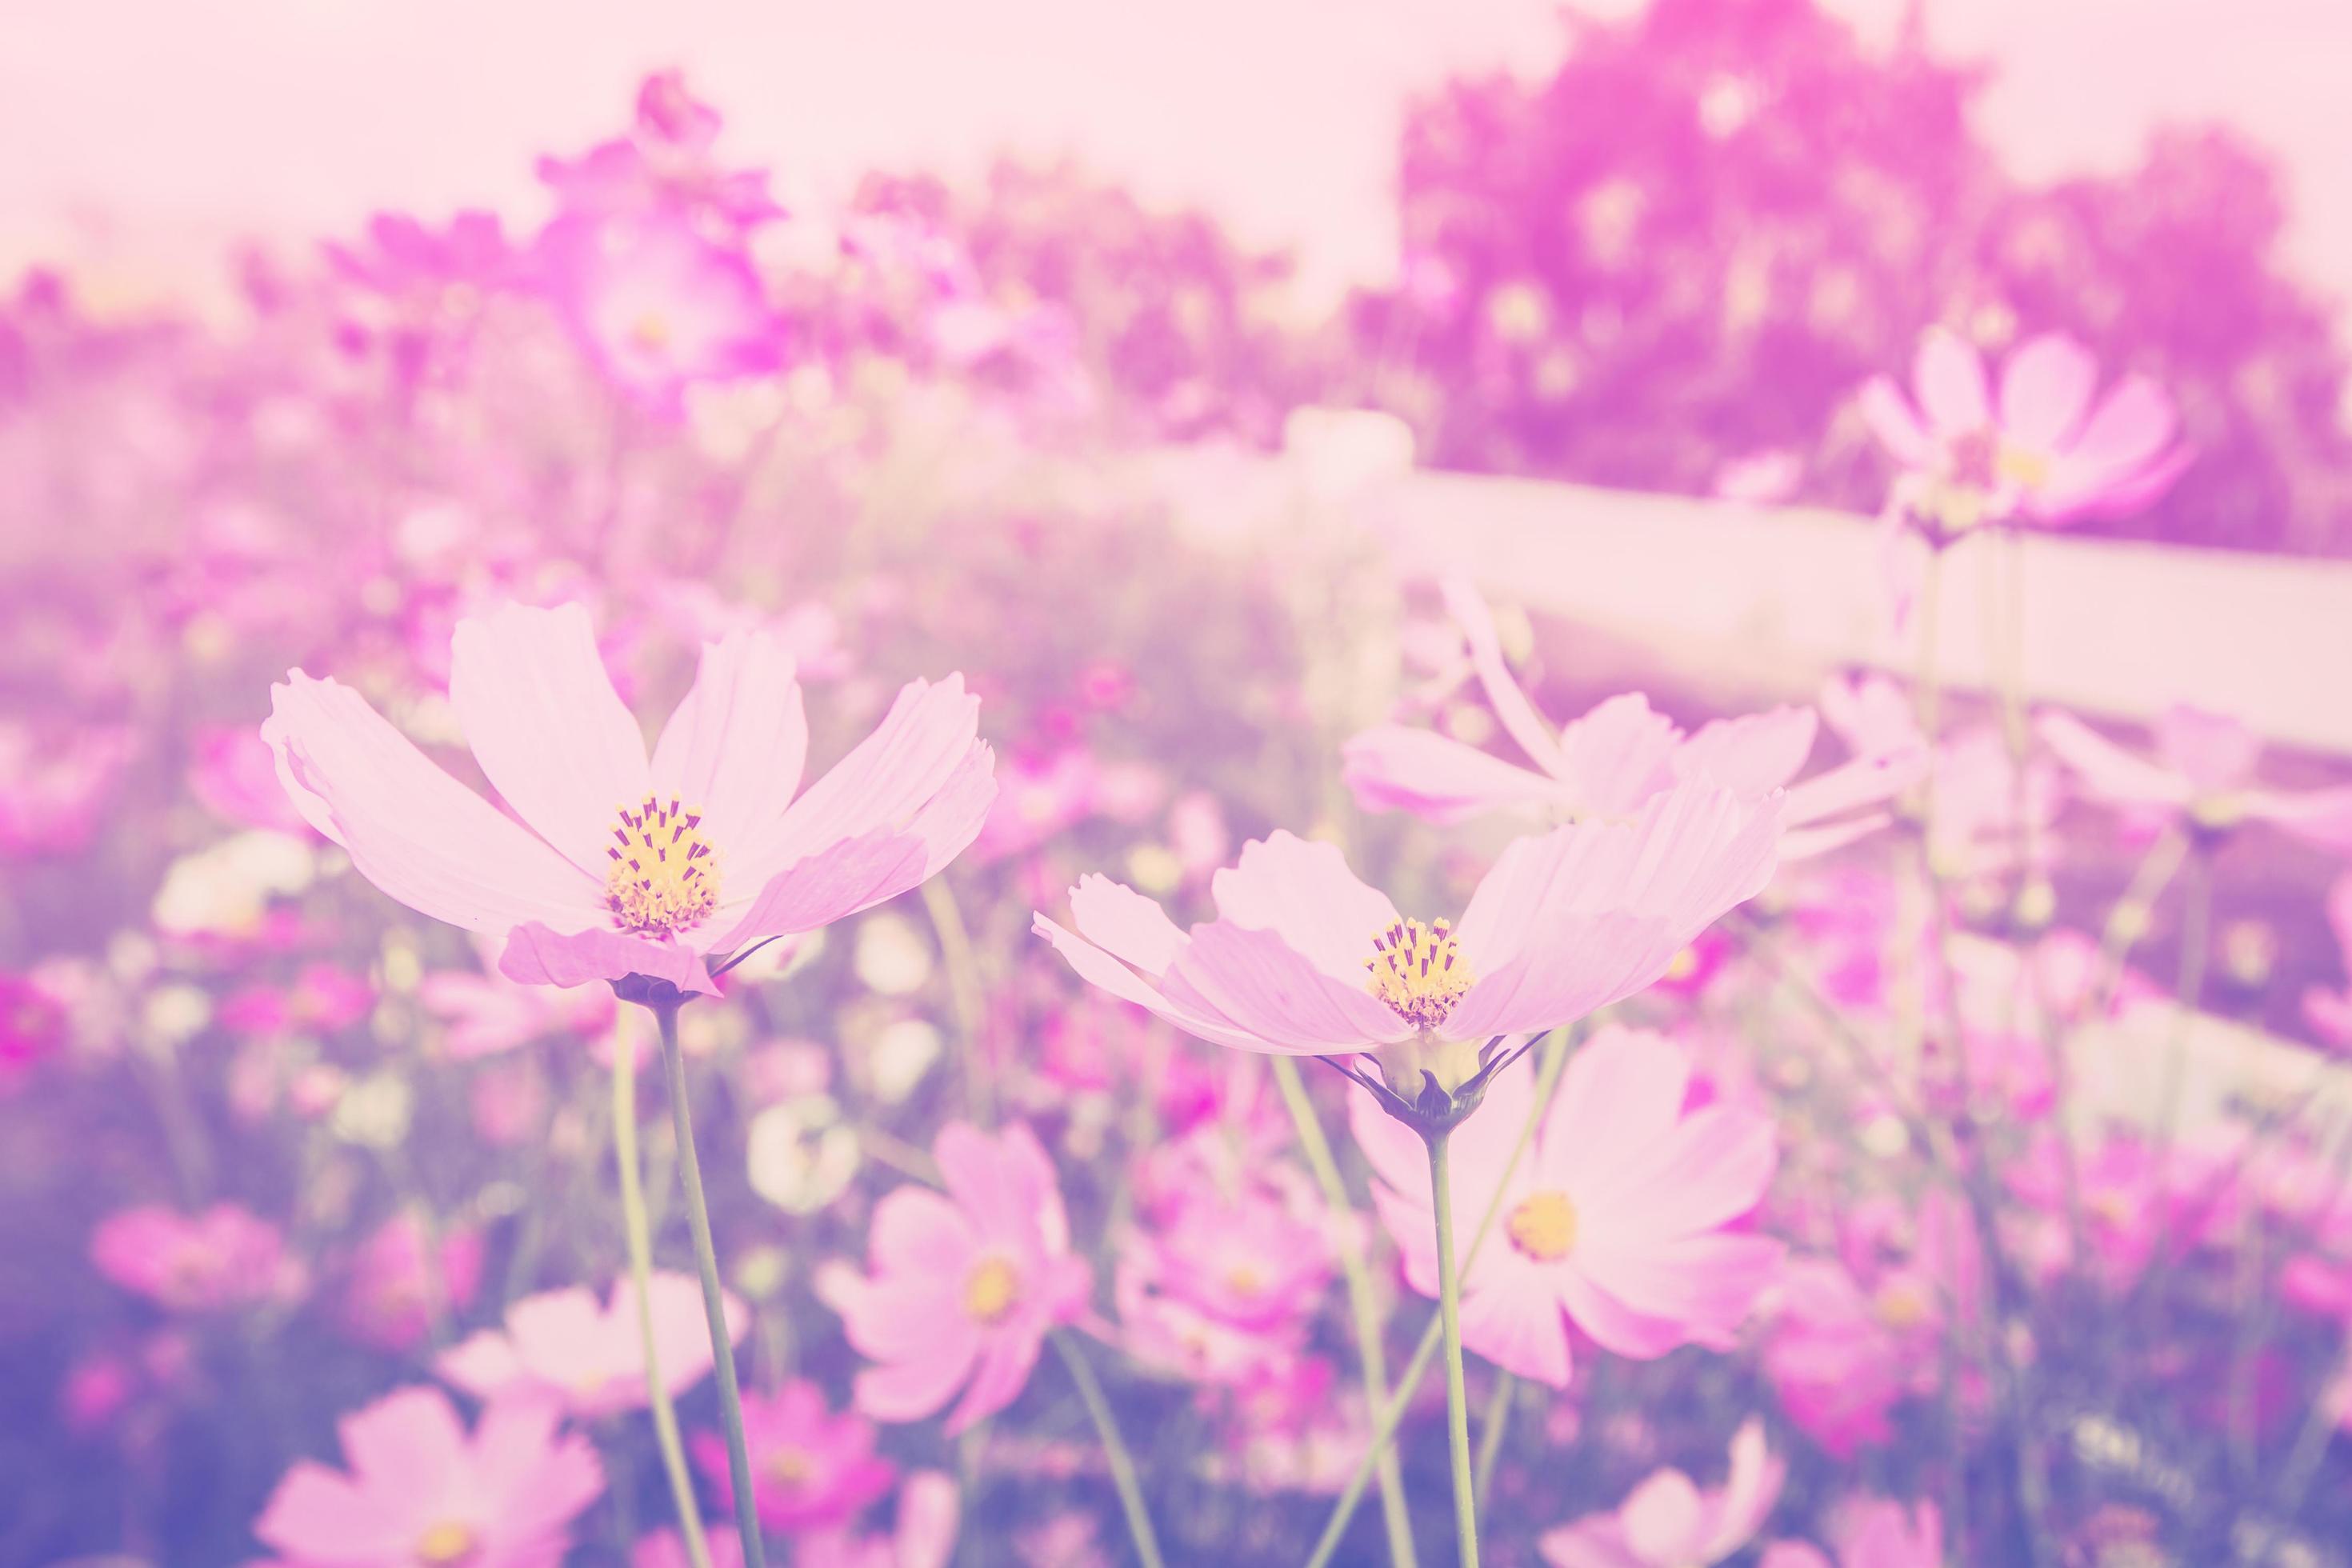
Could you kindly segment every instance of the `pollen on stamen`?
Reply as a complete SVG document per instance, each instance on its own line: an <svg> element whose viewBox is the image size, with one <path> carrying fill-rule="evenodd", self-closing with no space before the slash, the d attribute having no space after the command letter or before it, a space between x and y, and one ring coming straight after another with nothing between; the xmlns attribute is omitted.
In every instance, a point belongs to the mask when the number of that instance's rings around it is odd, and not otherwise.
<svg viewBox="0 0 2352 1568"><path fill-rule="evenodd" d="M1400 921L1373 937L1374 955L1366 961L1370 993L1417 1028L1433 1028L1441 1025L1475 980L1446 920L1440 919L1424 928L1418 920Z"/></svg>
<svg viewBox="0 0 2352 1568"><path fill-rule="evenodd" d="M684 808L676 796L665 803L650 795L641 805L618 809L614 847L608 847L607 902L618 928L629 933L659 937L670 935L698 923L715 909L719 896L719 863L715 848L699 835L700 812Z"/></svg>

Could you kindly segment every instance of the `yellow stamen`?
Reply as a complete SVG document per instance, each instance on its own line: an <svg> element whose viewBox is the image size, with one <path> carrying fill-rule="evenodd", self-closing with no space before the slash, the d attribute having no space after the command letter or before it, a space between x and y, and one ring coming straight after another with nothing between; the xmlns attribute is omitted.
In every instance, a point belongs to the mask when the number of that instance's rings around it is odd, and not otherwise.
<svg viewBox="0 0 2352 1568"><path fill-rule="evenodd" d="M2053 464L2048 455L2005 441L2000 447L1995 463L1996 473L2002 479L2028 491L2039 489L2049 481Z"/></svg>
<svg viewBox="0 0 2352 1568"><path fill-rule="evenodd" d="M770 1455L763 1468L766 1475L777 1487L788 1489L797 1488L806 1483L815 1471L811 1456L793 1447L784 1447L777 1449Z"/></svg>
<svg viewBox="0 0 2352 1568"><path fill-rule="evenodd" d="M1929 1315L1929 1304L1916 1285L1899 1281L1889 1285L1880 1291L1875 1303L1877 1316L1885 1325L1900 1330L1916 1327L1926 1321Z"/></svg>
<svg viewBox="0 0 2352 1568"><path fill-rule="evenodd" d="M607 903L620 930L635 934L664 938L699 922L717 907L720 874L715 847L700 835L700 811L683 807L675 796L665 803L650 795L639 807L620 807L606 852L611 862L606 883Z"/></svg>
<svg viewBox="0 0 2352 1568"><path fill-rule="evenodd" d="M1254 1266L1244 1264L1234 1267L1228 1273L1225 1280L1228 1289L1236 1295L1246 1297L1254 1296L1265 1289L1265 1279Z"/></svg>
<svg viewBox="0 0 2352 1568"><path fill-rule="evenodd" d="M417 1542L415 1554L421 1563L439 1565L462 1563L473 1555L478 1544L476 1533L469 1525L457 1521L445 1521L431 1526Z"/></svg>
<svg viewBox="0 0 2352 1568"><path fill-rule="evenodd" d="M633 346L646 352L657 352L667 347L672 335L668 321L657 311L648 310L638 317L630 327L628 336Z"/></svg>
<svg viewBox="0 0 2352 1568"><path fill-rule="evenodd" d="M1506 1235L1519 1251L1537 1261L1551 1262L1566 1257L1575 1245L1579 1222L1575 1208L1564 1193L1554 1191L1542 1191L1531 1194L1515 1206L1506 1219Z"/></svg>
<svg viewBox="0 0 2352 1568"><path fill-rule="evenodd" d="M1440 919L1425 928L1417 921L1401 921L1372 938L1376 954L1366 961L1370 993L1417 1028L1436 1028L1475 981L1445 920Z"/></svg>
<svg viewBox="0 0 2352 1568"><path fill-rule="evenodd" d="M975 1268L964 1282L963 1305L969 1316L984 1325L995 1324L1008 1315L1019 1297L1019 1278L1012 1266L1001 1258L989 1258Z"/></svg>

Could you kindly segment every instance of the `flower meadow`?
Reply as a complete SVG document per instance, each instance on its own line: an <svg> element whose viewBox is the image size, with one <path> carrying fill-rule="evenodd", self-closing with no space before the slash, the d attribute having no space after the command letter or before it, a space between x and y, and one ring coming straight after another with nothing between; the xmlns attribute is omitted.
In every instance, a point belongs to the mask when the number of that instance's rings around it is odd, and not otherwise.
<svg viewBox="0 0 2352 1568"><path fill-rule="evenodd" d="M1601 184L1574 174L1584 259L1540 261L1525 162L1467 169L1464 126L1536 114L1530 89L1465 84L1423 107L1406 148L1404 281L1309 328L1266 313L1272 261L1065 173L1000 171L986 197L881 178L838 211L786 210L679 73L657 72L610 141L543 159L544 221L387 215L303 258L242 256L233 312L107 310L39 272L0 305L0 1563L400 1565L1552 1564L1554 1568L2108 1568L2352 1561L2352 1135L2331 1055L2352 1049L2352 775L2198 708L2129 725L2042 699L2020 658L1965 689L1932 657L1957 568L2058 532L2278 548L2307 538L2294 430L2216 393L2285 349L2130 338L2130 308L2089 322L1993 266L1927 302L1835 262L1837 223L1792 249L1867 294L1872 322L1790 352L1789 399L1738 420L1671 398L1672 266L1635 278ZM1564 659L1540 591L1404 543L1380 498L1400 437L1452 466L1702 493L1747 515L1796 494L1864 513L1897 660L1759 703ZM1706 6L1667 5L1594 37L1566 71L1685 105L1728 149L1777 111L1722 99ZM2221 1094L2190 1092L2219 1028L2268 1037ZM1865 119L1958 90L1922 77L1847 95ZM1580 297L1612 321L1580 366L1554 314ZM1856 64L1822 47L1758 67L1815 86ZM1242 539L1185 521L1202 507L1277 513ZM1990 234L2032 203L1969 173ZM1829 24L1782 5L1752 8L1803 47ZM2084 296L2113 301L2147 258L2121 252ZM1585 377L1612 411L1566 436ZM2267 384L2332 376L2311 346Z"/></svg>

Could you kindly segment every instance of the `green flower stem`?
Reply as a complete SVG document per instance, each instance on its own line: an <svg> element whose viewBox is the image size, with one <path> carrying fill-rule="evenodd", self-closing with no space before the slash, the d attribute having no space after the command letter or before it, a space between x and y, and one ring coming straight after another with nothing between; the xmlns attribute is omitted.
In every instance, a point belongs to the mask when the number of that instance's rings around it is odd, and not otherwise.
<svg viewBox="0 0 2352 1568"><path fill-rule="evenodd" d="M1427 1138L1440 1287L1440 1312L1446 1377L1449 1443L1460 1568L1478 1568L1476 1511L1468 1432L1468 1414L1459 1323L1459 1289L1454 1243L1448 1133Z"/></svg>
<svg viewBox="0 0 2352 1568"><path fill-rule="evenodd" d="M1433 1316L1404 1369L1388 1405L1378 1412L1365 1456L1360 1458L1337 1500L1305 1568L1325 1568L1335 1553L1372 1474L1379 1456L1386 1452L1430 1363L1436 1357L1441 1335L1441 1320ZM1463 1260L1465 1268L1474 1263L1500 1211L1502 1196L1533 1140L1534 1132L1550 1101L1567 1060L1567 1034L1562 1030L1546 1042L1528 1116Z"/></svg>
<svg viewBox="0 0 2352 1568"><path fill-rule="evenodd" d="M1145 1568L1163 1568L1163 1562L1130 1454L1119 1432L1114 1414L1090 1366L1065 1332L1056 1331L1048 1336L1068 1370L1101 1440L1136 1553Z"/></svg>
<svg viewBox="0 0 2352 1568"><path fill-rule="evenodd" d="M1292 1119L1308 1164L1318 1181L1333 1221L1331 1240L1346 1283L1360 1358L1366 1399L1373 1412L1384 1408L1389 1399L1381 1323L1373 1282L1354 1233L1352 1208L1334 1157L1293 1058L1276 1055L1269 1058L1275 1078ZM1418 1568L1401 1464L1393 1446L1383 1444L1376 1454L1384 1523L1392 1568Z"/></svg>
<svg viewBox="0 0 2352 1568"><path fill-rule="evenodd" d="M634 1047L625 1023L614 1028L613 1047L613 1121L625 1235L651 1411L658 1444L688 1558L694 1568L710 1568L709 1551L690 1476L686 1464L673 1405L659 1371L650 1306L651 1238L637 1149Z"/></svg>
<svg viewBox="0 0 2352 1568"><path fill-rule="evenodd" d="M677 1155L707 1316L729 1458L730 1479L745 1568L764 1568L764 1554L744 1430L731 1341L725 1320L724 1302L694 1139L683 1062L677 1034L677 1003L652 1006L659 1024L674 1121Z"/></svg>
<svg viewBox="0 0 2352 1568"><path fill-rule="evenodd" d="M1507 1432L1517 1383L1516 1375L1504 1370L1496 1375L1494 1390L1483 1416L1475 1474L1475 1496L1481 1500L1488 1497L1493 1477L1497 1465L1502 1441Z"/></svg>

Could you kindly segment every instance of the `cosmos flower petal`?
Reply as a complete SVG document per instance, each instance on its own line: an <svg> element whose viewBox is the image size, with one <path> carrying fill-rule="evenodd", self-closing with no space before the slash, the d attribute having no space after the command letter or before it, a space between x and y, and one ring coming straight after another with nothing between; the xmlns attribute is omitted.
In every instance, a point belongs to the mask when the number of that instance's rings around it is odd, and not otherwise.
<svg viewBox="0 0 2352 1568"><path fill-rule="evenodd" d="M717 994L700 954L690 947L673 942L659 942L600 927L564 932L535 920L512 928L498 963L501 975L522 984L572 987L595 982L610 982L635 973L667 982L684 993Z"/></svg>
<svg viewBox="0 0 2352 1568"><path fill-rule="evenodd" d="M1070 903L1077 932L1116 958L1150 976L1160 976L1189 940L1158 903L1129 888L1097 874L1088 874L1071 891Z"/></svg>
<svg viewBox="0 0 2352 1568"><path fill-rule="evenodd" d="M720 847L757 842L776 826L797 791L805 759L808 731L795 656L783 638L772 632L746 630L704 647L696 682L663 729L650 764L654 792L700 812L708 838Z"/></svg>
<svg viewBox="0 0 2352 1568"><path fill-rule="evenodd" d="M925 1419L943 1408L971 1373L983 1349L978 1334L940 1333L934 1324L934 1351L923 1356L881 1363L858 1372L855 1381L855 1402L858 1410L877 1420L897 1423Z"/></svg>
<svg viewBox="0 0 2352 1568"><path fill-rule="evenodd" d="M408 1553L415 1539L417 1521L405 1498L356 1483L352 1479L324 1465L304 1459L289 1468L252 1526L256 1538L298 1563L323 1546L364 1560L367 1554L380 1552L383 1561L399 1561Z"/></svg>
<svg viewBox="0 0 2352 1568"><path fill-rule="evenodd" d="M1390 900L1355 877L1337 846L1277 830L1265 839L1245 844L1236 866L1217 870L1211 884L1213 897L1224 925L1275 934L1288 950L1331 978L1360 991L1365 963L1372 955L1372 939L1396 923L1400 917Z"/></svg>
<svg viewBox="0 0 2352 1568"><path fill-rule="evenodd" d="M969 1386L943 1425L943 1435L952 1439L976 1423L1009 1406L1024 1389L1042 1351L1043 1338L1035 1335L1001 1335L983 1346Z"/></svg>
<svg viewBox="0 0 2352 1568"><path fill-rule="evenodd" d="M371 1487L394 1492L431 1493L443 1488L455 1471L466 1444L465 1430L448 1399L435 1389L420 1386L400 1389L338 1421L338 1434L352 1477Z"/></svg>
<svg viewBox="0 0 2352 1568"><path fill-rule="evenodd" d="M1874 375L1861 388L1857 405L1862 418L1885 452L1906 469L1926 468L1937 459L1937 442L1891 377Z"/></svg>
<svg viewBox="0 0 2352 1568"><path fill-rule="evenodd" d="M354 867L385 894L428 916L471 930L496 934L531 920L571 928L602 921L604 915L600 880L589 878L544 843L437 767L355 692L331 680L316 680L298 669L273 689L273 714L261 731L299 806L321 831L350 852Z"/></svg>
<svg viewBox="0 0 2352 1568"><path fill-rule="evenodd" d="M1110 954L1041 913L1033 916L1033 931L1048 941L1081 978L1119 998L1147 1009L1174 1026L1209 1042L1254 1052L1270 1052L1283 1049L1245 1030L1203 1002L1177 1000L1163 993L1159 984L1139 974Z"/></svg>
<svg viewBox="0 0 2352 1568"><path fill-rule="evenodd" d="M1440 826L1458 822L1489 811L1535 806L1561 795L1558 780L1506 762L1484 751L1433 731L1384 723L1354 735L1342 749L1342 777L1360 806L1369 811L1404 810Z"/></svg>
<svg viewBox="0 0 2352 1568"><path fill-rule="evenodd" d="M898 895L923 880L929 847L916 835L878 828L858 837L835 843L773 874L736 920L709 940L711 951L730 952L758 939L814 930Z"/></svg>
<svg viewBox="0 0 2352 1568"><path fill-rule="evenodd" d="M1490 705L1506 730L1538 769L1557 778L1566 778L1560 752L1549 728L1508 670L1490 610L1467 579L1456 576L1446 579L1441 586L1446 608L1465 634L1474 669Z"/></svg>
<svg viewBox="0 0 2352 1568"><path fill-rule="evenodd" d="M2253 791L2246 803L2249 814L2308 841L2340 853L2352 853L2352 786L2337 786L2305 792ZM2343 926L2338 926L2339 939L2347 942L2347 952L2352 952L2352 937L2345 937Z"/></svg>
<svg viewBox="0 0 2352 1568"><path fill-rule="evenodd" d="M1171 965L1164 983L1166 994L1181 1006L1196 1000L1277 1050L1325 1055L1347 1054L1404 1037L1411 1031L1401 1016L1361 987L1338 979L1299 952L1275 931L1247 928L1223 920L1193 928L1188 946Z"/></svg>
<svg viewBox="0 0 2352 1568"><path fill-rule="evenodd" d="M1992 416L1991 401L1982 358L1975 348L1945 328L1932 328L1921 336L1914 363L1914 383L1920 407L1934 436L1940 443L1977 434L1990 427Z"/></svg>
<svg viewBox="0 0 2352 1568"><path fill-rule="evenodd" d="M2188 803L2188 783L2182 776L2136 755L2097 733L2071 714L2052 710L2036 716L2035 733L2080 777L2089 793L2111 804L2182 806Z"/></svg>
<svg viewBox="0 0 2352 1568"><path fill-rule="evenodd" d="M1819 717L1810 706L1781 706L1761 713L1714 721L1701 727L1675 753L1672 765L1676 778L1699 777L1731 789L1744 797L1756 798L1788 784L1804 764L1814 744Z"/></svg>
<svg viewBox="0 0 2352 1568"><path fill-rule="evenodd" d="M1465 1345L1501 1368L1556 1389L1565 1390L1570 1382L1571 1358L1569 1336L1557 1299L1548 1291L1500 1286L1465 1291L1462 1301L1461 1328ZM1497 1234L1484 1244L1491 1248L1509 1245Z"/></svg>
<svg viewBox="0 0 2352 1568"><path fill-rule="evenodd" d="M2082 426L2098 380L2097 359L2080 342L2067 335L2053 333L2037 336L2016 349L2004 363L2000 389L2000 424L2004 438L2037 454L2053 453L2069 442Z"/></svg>
<svg viewBox="0 0 2352 1568"><path fill-rule="evenodd" d="M1570 1058L1544 1120L1538 1167L1541 1179L1586 1201L1588 1194L1606 1194L1617 1173L1631 1168L1670 1138L1681 1111L1692 1071L1688 1055L1679 1045L1652 1031L1613 1026L1599 1030Z"/></svg>
<svg viewBox="0 0 2352 1568"><path fill-rule="evenodd" d="M1676 757L1685 736L1670 718L1653 710L1643 693L1628 691L1606 699L1563 728L1559 743L1561 773L1573 811L1612 817L1638 812L1644 802L1673 782Z"/></svg>
<svg viewBox="0 0 2352 1568"><path fill-rule="evenodd" d="M574 602L549 609L513 604L458 622L453 639L449 694L469 744L491 784L519 816L580 868L601 882L608 865L606 850L619 808L642 803L651 788L642 731L605 672L587 610Z"/></svg>

